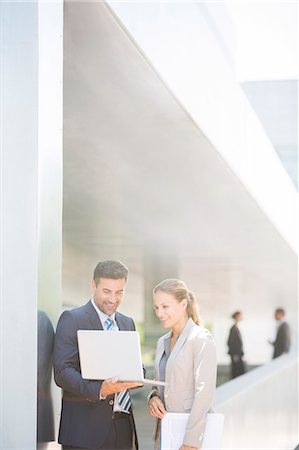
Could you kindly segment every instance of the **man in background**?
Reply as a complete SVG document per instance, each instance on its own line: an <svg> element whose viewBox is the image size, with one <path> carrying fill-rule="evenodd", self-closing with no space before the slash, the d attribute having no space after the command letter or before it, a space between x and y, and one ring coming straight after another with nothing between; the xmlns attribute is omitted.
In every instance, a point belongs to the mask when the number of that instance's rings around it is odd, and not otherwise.
<svg viewBox="0 0 299 450"><path fill-rule="evenodd" d="M282 308L276 308L274 315L277 325L276 337L274 341L269 343L273 344L274 350L273 355L273 359L282 355L289 352L291 340L290 326L285 320L285 310Z"/></svg>

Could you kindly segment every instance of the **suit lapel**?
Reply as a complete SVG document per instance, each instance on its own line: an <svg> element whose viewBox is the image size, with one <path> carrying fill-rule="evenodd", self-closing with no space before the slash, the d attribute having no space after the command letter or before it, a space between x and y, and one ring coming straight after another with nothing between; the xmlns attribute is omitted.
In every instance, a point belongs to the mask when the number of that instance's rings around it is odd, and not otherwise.
<svg viewBox="0 0 299 450"><path fill-rule="evenodd" d="M117 324L120 331L125 330L125 331L128 330L128 326L127 326L125 318L123 317L116 311L115 316L115 320Z"/></svg>
<svg viewBox="0 0 299 450"><path fill-rule="evenodd" d="M100 319L96 311L91 302L91 300L89 300L89 302L85 305L84 310L85 308L85 313L88 317L89 322L90 320L91 325L91 329L99 330L103 330L102 324Z"/></svg>

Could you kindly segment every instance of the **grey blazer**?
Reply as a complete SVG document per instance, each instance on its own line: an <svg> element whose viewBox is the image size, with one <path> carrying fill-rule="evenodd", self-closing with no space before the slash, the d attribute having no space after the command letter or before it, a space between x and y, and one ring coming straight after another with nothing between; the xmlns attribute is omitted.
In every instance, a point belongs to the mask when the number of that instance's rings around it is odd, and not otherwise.
<svg viewBox="0 0 299 450"><path fill-rule="evenodd" d="M183 331L179 337L169 357L166 365L165 380L168 384L165 388L164 393L164 401L167 412L183 412L190 413L190 417L188 421L183 443L200 449L205 427L207 413L211 410L216 386L216 380L217 368L215 344L212 336L208 330L195 324L190 317ZM158 380L160 379L159 375L159 364L164 351L164 341L171 335L171 331L158 340L155 361L155 374ZM157 388L161 398L163 397L161 387Z"/></svg>

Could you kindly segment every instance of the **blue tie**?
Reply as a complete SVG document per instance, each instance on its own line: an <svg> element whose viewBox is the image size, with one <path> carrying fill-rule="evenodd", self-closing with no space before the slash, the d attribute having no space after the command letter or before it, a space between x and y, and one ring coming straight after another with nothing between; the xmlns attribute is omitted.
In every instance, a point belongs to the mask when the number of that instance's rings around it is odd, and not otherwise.
<svg viewBox="0 0 299 450"><path fill-rule="evenodd" d="M105 322L106 330L108 331L112 331L113 327L114 329L114 324L113 320L109 317L108 317Z"/></svg>
<svg viewBox="0 0 299 450"><path fill-rule="evenodd" d="M130 395L127 389L122 391L117 394L117 400L119 405L123 411L128 412L130 408L132 403L130 397ZM114 327L114 323L112 319L108 317L105 322L105 326L107 331L112 331Z"/></svg>

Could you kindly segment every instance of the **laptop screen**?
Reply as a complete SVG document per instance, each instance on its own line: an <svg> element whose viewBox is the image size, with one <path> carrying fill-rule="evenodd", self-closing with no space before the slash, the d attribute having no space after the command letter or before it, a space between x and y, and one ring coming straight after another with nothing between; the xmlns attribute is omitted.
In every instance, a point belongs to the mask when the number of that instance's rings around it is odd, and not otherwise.
<svg viewBox="0 0 299 450"><path fill-rule="evenodd" d="M101 380L109 378L117 377L121 380L128 381L141 381L143 378L143 373L141 356L139 335L137 331L114 331L92 330L78 330L77 334L78 340L79 354L81 370L81 374L84 379L95 380Z"/></svg>

